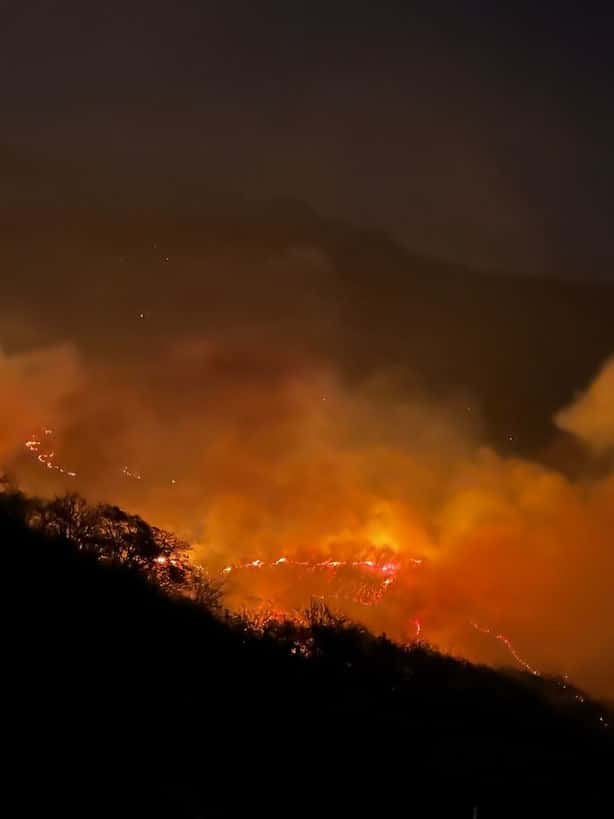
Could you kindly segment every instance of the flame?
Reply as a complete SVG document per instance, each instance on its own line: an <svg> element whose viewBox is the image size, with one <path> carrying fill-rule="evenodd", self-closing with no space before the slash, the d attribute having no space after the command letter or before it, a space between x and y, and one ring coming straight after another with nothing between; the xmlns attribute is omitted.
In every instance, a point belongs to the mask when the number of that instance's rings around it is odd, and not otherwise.
<svg viewBox="0 0 614 819"><path fill-rule="evenodd" d="M470 623L474 629L479 632L493 637L504 645L511 656L515 659L517 663L527 671L535 676L541 676L541 674L524 659L520 655L509 638L502 634L498 633L487 627L481 626L474 622Z"/></svg>
<svg viewBox="0 0 614 819"><path fill-rule="evenodd" d="M78 473L73 470L69 470L55 462L56 454L54 450L44 447L42 438L53 439L56 431L52 428L46 427L42 429L40 434L33 434L29 439L24 442L25 449L31 454L36 456L36 460L46 468L50 470L54 470L71 478L76 478ZM134 480L141 481L143 477L140 472L131 469L125 464L121 469L121 474L127 478ZM173 479L170 483L174 485L177 482Z"/></svg>
<svg viewBox="0 0 614 819"><path fill-rule="evenodd" d="M69 470L54 462L55 457L55 452L51 449L42 449L43 446L42 437L52 437L54 434L54 430L50 428L44 428L42 431L42 436L38 435L34 435L25 442L24 446L30 453L36 456L36 460L49 470L54 470L71 478L77 478L77 472Z"/></svg>
<svg viewBox="0 0 614 819"><path fill-rule="evenodd" d="M337 577L342 570L356 570L374 583L360 583L351 585L348 593L321 595L322 599L345 597L357 605L369 607L379 606L404 569L418 569L424 566L424 559L416 557L407 558L403 561L389 558L388 550L384 550L385 556L356 560L328 558L322 560L312 559L298 559L283 555L271 560L255 559L240 563L227 564L221 571L221 575L227 577L232 574L253 570L265 570L294 569L323 574L330 578ZM54 450L44 446L43 439L52 440L55 434L53 428L45 427L39 433L33 435L23 443L27 451L36 457L37 462L49 469L76 479L77 472L67 469L55 462L56 454ZM540 676L539 672L520 655L510 639L488 627L471 622L471 626L477 631L492 637L504 645L507 651L520 666L533 675ZM277 605L250 612L250 619L263 627L269 622L286 619L300 621L300 614ZM143 477L140 472L132 470L125 464L120 471L123 476L132 480L142 481ZM421 618L415 617L410 621L415 631L415 641L422 640L423 626ZM168 562L168 557L162 556L156 559L161 566Z"/></svg>

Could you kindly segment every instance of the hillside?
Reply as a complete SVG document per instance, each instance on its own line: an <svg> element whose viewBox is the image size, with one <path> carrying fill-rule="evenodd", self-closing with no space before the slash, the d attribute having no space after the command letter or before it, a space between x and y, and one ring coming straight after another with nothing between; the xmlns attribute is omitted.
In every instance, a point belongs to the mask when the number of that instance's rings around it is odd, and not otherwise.
<svg viewBox="0 0 614 819"><path fill-rule="evenodd" d="M12 758L17 760L23 816L54 808L60 815L203 816L247 810L292 815L301 810L386 813L402 800L408 806L426 804L418 815L435 815L445 802L450 816L470 816L478 804L481 816L554 815L554 805L612 800L607 776L614 748L607 710L560 681L474 666L442 655L422 643L402 648L314 605L303 624L273 623L259 629L219 608L217 590L201 577L197 602L187 597L183 544L110 506L91 510L75 498L45 504L8 491L0 494L0 531L10 603L7 636ZM157 573L167 561L179 567L175 575Z"/></svg>
<svg viewBox="0 0 614 819"><path fill-rule="evenodd" d="M224 334L233 326L330 363L352 379L364 379L383 370L399 369L409 382L436 396L465 395L482 408L486 431L494 445L526 454L541 451L550 443L552 414L571 400L614 349L614 328L610 319L614 297L613 282L561 280L487 273L416 256L389 235L324 218L302 203L282 201L260 202L215 194L202 188L177 190L173 202L118 204L109 192L99 204L96 189L85 191L80 206L66 206L59 197L53 206L41 196L23 204L10 201L3 211L3 250L7 276L2 313L17 312L24 316L14 341L8 327L2 343L9 350L23 345L24 324L39 342L73 341L80 349L111 359L127 354L133 361L146 360L152 347L181 336ZM135 318L144 310L148 320L135 329Z"/></svg>

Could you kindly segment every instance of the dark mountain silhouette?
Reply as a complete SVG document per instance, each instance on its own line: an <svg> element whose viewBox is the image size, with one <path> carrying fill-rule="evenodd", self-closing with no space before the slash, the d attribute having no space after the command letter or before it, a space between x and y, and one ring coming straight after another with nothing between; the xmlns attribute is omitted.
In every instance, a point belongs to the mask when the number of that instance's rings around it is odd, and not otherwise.
<svg viewBox="0 0 614 819"><path fill-rule="evenodd" d="M614 745L607 710L562 681L479 667L447 657L422 644L402 648L314 605L302 625L278 622L255 630L245 620L222 611L216 587L189 572L183 543L112 506L90 507L74 496L45 503L8 490L0 494L0 540L4 556L8 609L5 632L7 751L16 776L19 814L198 817L264 812L269 815L317 814L455 816L480 816L557 816L578 803L587 816L594 801L603 812L612 801L610 776Z"/></svg>
<svg viewBox="0 0 614 819"><path fill-rule="evenodd" d="M465 395L483 410L487 435L497 447L533 455L551 443L553 414L587 384L614 349L614 283L610 281L559 280L480 271L414 255L390 235L325 218L306 204L286 199L259 201L212 190L203 183L151 176L126 179L95 165L81 167L5 148L0 153L4 189L0 203L3 239L3 314L20 312L41 341L73 339L82 349L139 357L162 339L182 333L210 333L229 326L276 333L284 347L294 345L339 367L347 377L361 379L391 367L436 396ZM144 309L151 321L136 336L132 319ZM2 345L12 347L9 334Z"/></svg>

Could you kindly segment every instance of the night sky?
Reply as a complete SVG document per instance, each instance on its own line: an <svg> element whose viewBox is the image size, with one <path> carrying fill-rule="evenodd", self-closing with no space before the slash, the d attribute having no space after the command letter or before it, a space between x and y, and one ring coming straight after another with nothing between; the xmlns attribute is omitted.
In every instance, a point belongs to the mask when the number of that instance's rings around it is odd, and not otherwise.
<svg viewBox="0 0 614 819"><path fill-rule="evenodd" d="M389 230L413 252L493 270L591 278L614 277L614 239L610 229L611 191L614 183L612 86L614 80L613 15L571 3L515 3L509 8L482 2L236 2L211 3L128 0L98 3L7 0L0 11L0 92L3 114L1 166L8 200L40 197L40 189L26 191L12 179L33 162L43 176L48 163L64 180L44 196L62 202L72 197L66 178L80 179L86 200L106 196L111 203L168 202L181 185L266 200L279 197L306 202L322 215Z"/></svg>

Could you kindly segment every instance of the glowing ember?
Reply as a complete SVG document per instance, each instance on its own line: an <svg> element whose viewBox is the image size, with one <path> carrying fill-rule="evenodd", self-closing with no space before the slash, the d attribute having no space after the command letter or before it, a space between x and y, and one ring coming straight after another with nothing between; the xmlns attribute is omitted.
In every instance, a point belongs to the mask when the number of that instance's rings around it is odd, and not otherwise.
<svg viewBox="0 0 614 819"><path fill-rule="evenodd" d="M286 557L281 557L272 561L265 561L258 559L244 563L227 565L222 572L226 574L242 570L254 568L258 569L285 566L293 566L313 570L336 570L342 568L355 568L372 571L377 574L382 575L389 581L388 585L394 580L401 567L401 563L388 561L380 563L374 560L345 561L328 559L321 561L297 560ZM424 562L420 559L410 559L409 563L415 566L419 566Z"/></svg>
<svg viewBox="0 0 614 819"><path fill-rule="evenodd" d="M222 574L227 575L241 571L253 570L289 568L298 568L309 572L320 573L326 576L338 576L341 571L354 570L367 575L368 580L375 581L354 584L346 596L354 602L363 606L374 606L381 603L383 596L395 581L402 566L401 562L392 561L388 557L379 563L376 559L356 560L337 560L333 559L319 560L303 560L293 559L286 556L282 556L274 560L266 561L259 559L239 564L228 565L222 570ZM420 566L422 561L418 559L408 561L411 566L416 567Z"/></svg>
<svg viewBox="0 0 614 819"><path fill-rule="evenodd" d="M77 478L77 472L69 470L54 462L56 455L53 449L44 445L43 438L47 438L50 442L54 435L54 430L51 428L44 428L40 434L35 434L28 440L24 442L25 448L32 454L36 456L36 460L46 468L65 475L71 478ZM141 481L143 476L138 472L131 470L127 466L123 466L121 472L126 478ZM177 481L173 480L170 483L174 485Z"/></svg>
<svg viewBox="0 0 614 819"><path fill-rule="evenodd" d="M539 672L520 656L510 640L504 635L496 632L491 629L472 622L471 624L474 629L479 632L493 637L504 645L512 657L516 660L519 665L532 674L536 676L541 676Z"/></svg>
<svg viewBox="0 0 614 819"><path fill-rule="evenodd" d="M45 428L42 436L33 435L30 439L25 442L25 448L31 453L36 456L37 461L49 470L53 470L72 478L76 478L76 473L65 468L54 462L55 457L55 453L52 449L48 449L44 447L42 439L44 437L50 438L54 434L53 429Z"/></svg>
<svg viewBox="0 0 614 819"><path fill-rule="evenodd" d="M138 472L129 470L128 466L123 466L122 471L121 469L122 474L129 478L136 480L142 480L142 475Z"/></svg>

